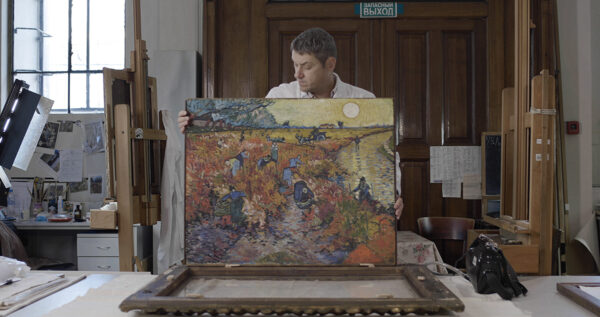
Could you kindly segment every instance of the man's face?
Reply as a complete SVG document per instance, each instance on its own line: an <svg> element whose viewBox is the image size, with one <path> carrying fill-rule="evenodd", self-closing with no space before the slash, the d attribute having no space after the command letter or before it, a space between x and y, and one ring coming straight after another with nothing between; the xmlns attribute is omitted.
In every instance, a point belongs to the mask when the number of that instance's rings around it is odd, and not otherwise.
<svg viewBox="0 0 600 317"><path fill-rule="evenodd" d="M309 53L303 54L297 53L296 51L292 51L292 59L295 71L294 76L298 82L302 92L320 93L329 89L330 89L331 79L331 75L335 66L335 58L331 57L326 61L325 66L321 64L319 60L314 55Z"/></svg>

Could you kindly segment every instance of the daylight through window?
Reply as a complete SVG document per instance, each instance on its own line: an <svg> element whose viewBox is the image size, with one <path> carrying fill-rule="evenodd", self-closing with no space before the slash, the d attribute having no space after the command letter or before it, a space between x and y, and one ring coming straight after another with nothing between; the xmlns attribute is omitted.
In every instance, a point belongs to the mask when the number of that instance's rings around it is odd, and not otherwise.
<svg viewBox="0 0 600 317"><path fill-rule="evenodd" d="M55 101L52 111L68 112L103 111L103 81L102 68L106 67L120 69L124 67L125 0L13 0L14 5L13 60L13 78L24 80L30 85L29 89Z"/></svg>

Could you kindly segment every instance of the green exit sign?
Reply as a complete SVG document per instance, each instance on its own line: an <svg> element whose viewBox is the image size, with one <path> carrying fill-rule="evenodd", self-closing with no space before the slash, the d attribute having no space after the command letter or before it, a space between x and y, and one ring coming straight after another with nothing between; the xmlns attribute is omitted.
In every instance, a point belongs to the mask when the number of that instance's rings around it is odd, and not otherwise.
<svg viewBox="0 0 600 317"><path fill-rule="evenodd" d="M398 3L392 2L363 2L355 5L355 14L359 14L361 18L394 18L398 16L398 14L403 14L403 5Z"/></svg>

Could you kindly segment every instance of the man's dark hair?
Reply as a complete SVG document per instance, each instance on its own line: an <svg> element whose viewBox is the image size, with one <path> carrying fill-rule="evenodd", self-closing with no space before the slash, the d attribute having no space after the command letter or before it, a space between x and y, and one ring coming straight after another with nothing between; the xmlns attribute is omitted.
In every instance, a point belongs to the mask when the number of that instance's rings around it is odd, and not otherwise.
<svg viewBox="0 0 600 317"><path fill-rule="evenodd" d="M295 51L300 54L304 54L308 53L313 54L324 66L327 58L332 57L337 58L337 48L333 37L328 32L321 28L315 27L317 28L311 28L306 30L297 36L292 42L290 46L291 52Z"/></svg>

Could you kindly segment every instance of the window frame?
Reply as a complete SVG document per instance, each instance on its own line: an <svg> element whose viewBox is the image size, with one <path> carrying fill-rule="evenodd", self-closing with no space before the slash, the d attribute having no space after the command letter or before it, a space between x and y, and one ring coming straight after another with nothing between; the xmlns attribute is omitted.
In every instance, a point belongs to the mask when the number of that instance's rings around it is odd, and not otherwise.
<svg viewBox="0 0 600 317"><path fill-rule="evenodd" d="M67 109L53 109L51 113L72 113L73 111L79 113L100 112L104 112L104 107L90 107L90 77L94 74L103 74L103 69L90 69L90 0L86 0L86 55L85 70L73 70L72 63L73 55L73 40L72 36L73 22L73 0L68 0L68 32L67 49L66 53L68 62L66 70L54 71L44 71L44 42L40 39L38 47L40 69L15 69L14 65L15 47L15 33L21 29L36 30L43 38L45 33L43 29L38 29L23 27L17 27L15 24L15 0L10 0L9 5L9 12L10 16L9 23L9 53L10 57L9 68L9 78L11 83L19 74L30 75L36 75L40 76L39 88L40 92L43 96L44 86L44 81L43 77L46 75L67 74ZM71 101L71 77L75 74L86 74L86 98L85 107L72 108ZM49 0L39 0L39 26L43 28L44 16L44 2ZM126 36L124 31L124 37Z"/></svg>

